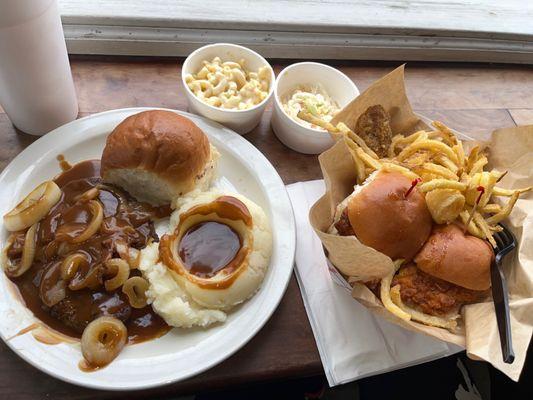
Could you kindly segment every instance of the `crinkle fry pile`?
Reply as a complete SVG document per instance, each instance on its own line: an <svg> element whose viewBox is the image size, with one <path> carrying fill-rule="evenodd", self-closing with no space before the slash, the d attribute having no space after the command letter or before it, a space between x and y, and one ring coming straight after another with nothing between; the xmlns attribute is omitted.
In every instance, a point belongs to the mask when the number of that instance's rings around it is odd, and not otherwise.
<svg viewBox="0 0 533 400"><path fill-rule="evenodd" d="M300 112L298 116L322 127L335 136L340 136L348 146L356 166L358 183L362 183L373 171L381 169L400 172L414 180L419 180L419 190L425 194L428 207L436 224L450 223L459 218L470 234L489 241L495 248L494 233L502 230L498 223L507 217L521 194L530 191L532 187L511 190L502 188L495 185L508 173L495 170L484 171L489 159L479 146L476 146L466 155L461 141L443 124L437 121L432 122L435 131L418 131L408 136L396 135L392 139L387 158L379 158L373 150L368 147L364 140L343 123L339 123L335 126L304 112ZM510 197L503 206L495 201L495 197Z"/></svg>

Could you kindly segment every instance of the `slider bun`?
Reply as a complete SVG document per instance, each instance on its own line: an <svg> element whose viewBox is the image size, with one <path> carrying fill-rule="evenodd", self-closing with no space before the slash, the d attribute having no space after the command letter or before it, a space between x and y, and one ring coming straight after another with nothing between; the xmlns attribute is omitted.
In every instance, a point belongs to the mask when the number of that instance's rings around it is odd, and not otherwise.
<svg viewBox="0 0 533 400"><path fill-rule="evenodd" d="M348 218L357 238L364 244L377 250L393 259L403 259L407 262L411 260L420 249L429 236L432 228L432 218L425 201L424 197L415 187L406 199L405 195L411 186L411 180L400 173L380 171L352 197L347 204Z"/></svg>
<svg viewBox="0 0 533 400"><path fill-rule="evenodd" d="M490 270L491 261L494 255L493 250L487 242L471 235L464 234L462 229L456 224L437 225L423 248L416 256L414 260L419 269L433 276L471 290L485 290L491 287Z"/></svg>
<svg viewBox="0 0 533 400"><path fill-rule="evenodd" d="M156 205L169 204L171 199L197 188L204 189L208 187L212 179L216 159L218 154L202 130L188 119L173 112L161 110L140 112L125 119L109 135L102 155L101 172L104 181L119 186L138 199Z"/></svg>

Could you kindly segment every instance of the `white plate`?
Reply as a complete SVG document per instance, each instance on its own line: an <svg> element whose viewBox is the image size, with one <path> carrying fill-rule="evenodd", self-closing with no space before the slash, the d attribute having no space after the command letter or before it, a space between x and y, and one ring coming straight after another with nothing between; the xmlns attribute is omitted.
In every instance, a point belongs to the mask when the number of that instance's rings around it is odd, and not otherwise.
<svg viewBox="0 0 533 400"><path fill-rule="evenodd" d="M264 208L270 218L274 237L273 252L269 268L262 286L253 298L229 314L226 323L206 329L174 329L162 338L128 347L105 369L89 373L83 372L77 367L81 357L79 344L45 345L35 340L30 333L6 340L35 321L33 315L20 301L13 289L14 285L1 272L0 277L0 335L12 350L29 363L52 376L71 383L88 387L111 390L127 390L148 388L182 380L202 372L228 358L250 340L263 326L277 307L286 289L292 270L295 247L295 232L292 208L282 180L268 160L244 138L230 130L203 118L180 111L175 111L194 121L207 135L220 152L219 173L226 185L228 181L242 194L248 197ZM63 153L68 161L73 162L100 157L108 134L123 118L149 108L129 108L96 114L74 121L51 132L34 143L16 157L0 176L0 215L4 214L18 203L20 199L42 181L50 179L60 171L56 156ZM0 246L4 245L7 235L0 220Z"/></svg>

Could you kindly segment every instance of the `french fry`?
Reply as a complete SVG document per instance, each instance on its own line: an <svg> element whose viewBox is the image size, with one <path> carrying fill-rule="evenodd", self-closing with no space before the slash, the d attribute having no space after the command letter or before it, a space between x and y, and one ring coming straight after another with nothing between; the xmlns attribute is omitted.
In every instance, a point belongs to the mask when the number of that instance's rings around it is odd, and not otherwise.
<svg viewBox="0 0 533 400"><path fill-rule="evenodd" d="M323 120L324 119L319 118L308 112L303 110L300 110L297 115L297 117L303 120L318 126L326 130L331 134L333 135L337 135L338 134L338 130L335 126L328 122Z"/></svg>
<svg viewBox="0 0 533 400"><path fill-rule="evenodd" d="M493 189L493 194L497 196L506 196L508 197L513 196L514 193L517 192L520 194L528 192L532 190L531 186L529 187L517 189L506 189L495 186Z"/></svg>
<svg viewBox="0 0 533 400"><path fill-rule="evenodd" d="M439 121L432 121L432 126L436 128L443 138L448 145L452 146L456 144L457 144L458 140L448 127Z"/></svg>
<svg viewBox="0 0 533 400"><path fill-rule="evenodd" d="M459 168L454 162L444 155L442 154L438 154L434 156L434 161L439 164L449 169L453 172L457 174L459 170Z"/></svg>
<svg viewBox="0 0 533 400"><path fill-rule="evenodd" d="M408 136L398 135L395 136L400 136L399 141L398 139L398 144L402 144L406 145L414 142L420 139L427 139L428 135L426 131L422 130L420 130Z"/></svg>
<svg viewBox="0 0 533 400"><path fill-rule="evenodd" d="M510 198L503 208L500 209L497 213L486 219L487 224L494 225L500 222L508 216L511 212L514 206L520 195L520 192L516 191Z"/></svg>
<svg viewBox="0 0 533 400"><path fill-rule="evenodd" d="M491 232L501 232L503 231L503 227L499 225L489 225L489 228Z"/></svg>
<svg viewBox="0 0 533 400"><path fill-rule="evenodd" d="M453 189L461 191L466 191L467 185L461 182L445 179L434 179L434 180L424 183L420 185L419 190L425 193L426 192L437 189Z"/></svg>
<svg viewBox="0 0 533 400"><path fill-rule="evenodd" d="M498 213L502 211L502 208L500 204L492 203L488 204L484 205L486 206L480 207L480 212L485 213L494 214Z"/></svg>
<svg viewBox="0 0 533 400"><path fill-rule="evenodd" d="M420 173L418 170L419 169L415 169L416 172L419 173L422 179L422 182L429 182L435 179L443 178L441 176L431 173L425 172L425 171L421 169Z"/></svg>
<svg viewBox="0 0 533 400"><path fill-rule="evenodd" d="M379 161L375 159L367 153L360 147L354 142L350 140L347 140L346 143L349 147L351 147L365 164L371 167L376 170L381 168L381 164Z"/></svg>
<svg viewBox="0 0 533 400"><path fill-rule="evenodd" d="M396 154L396 147L400 147L402 151L406 146L412 143L422 139L428 139L428 133L422 130L414 133L408 136L404 136L400 134L395 135L392 139L391 147L392 151L389 152L389 155L392 159Z"/></svg>
<svg viewBox="0 0 533 400"><path fill-rule="evenodd" d="M484 239L485 238L483 234L483 233L471 219L470 215L471 215L469 211L465 209L459 215L468 232L476 237Z"/></svg>
<svg viewBox="0 0 533 400"><path fill-rule="evenodd" d="M474 163L469 171L469 174L472 175L483 171L484 166L487 165L488 161L487 157L485 156L481 156L478 160L474 162Z"/></svg>
<svg viewBox="0 0 533 400"><path fill-rule="evenodd" d="M368 154L373 158L376 159L380 159L377 155L373 150L369 148L365 141L359 136L355 133L343 123L339 123L336 128L341 132L345 134L346 135L359 146Z"/></svg>
<svg viewBox="0 0 533 400"><path fill-rule="evenodd" d="M453 150L450 147L443 143L435 140L424 139L413 143L406 147L397 157L398 160L401 161L417 151L422 149L431 151L435 153L442 153L448 157L453 163L457 165L459 161L457 156Z"/></svg>
<svg viewBox="0 0 533 400"><path fill-rule="evenodd" d="M412 180L419 178L417 174L413 172L409 169L394 163L388 162L383 162L382 165L381 169L387 171L394 171L399 172L406 176L407 177Z"/></svg>
<svg viewBox="0 0 533 400"><path fill-rule="evenodd" d="M412 155L403 161L402 164L404 164L413 169L419 167L425 163L429 161L431 155L427 152L417 152Z"/></svg>
<svg viewBox="0 0 533 400"><path fill-rule="evenodd" d="M437 164L433 163L423 163L422 168L426 171L434 174L439 175L447 179L454 180L459 180L459 177L454 173L447 168Z"/></svg>
<svg viewBox="0 0 533 400"><path fill-rule="evenodd" d="M390 287L394 276L396 272L400 267L404 260L394 260L394 270L388 275L382 278L380 288L380 297L383 304L388 311L402 319L408 322L411 318L410 314L404 311L393 302L390 295Z"/></svg>
<svg viewBox="0 0 533 400"><path fill-rule="evenodd" d="M465 162L465 155L463 146L461 141L458 141L452 148L453 150L456 154L458 158L460 166L464 166Z"/></svg>
<svg viewBox="0 0 533 400"><path fill-rule="evenodd" d="M397 134L392 139L390 147L389 145L388 154L389 158L391 158L395 157L396 153L395 154L397 144L399 144L399 143L404 137L403 135Z"/></svg>
<svg viewBox="0 0 533 400"><path fill-rule="evenodd" d="M366 178L367 175L365 170L365 166L364 164L353 148L348 145L349 139L345 137L344 138L345 142L351 154L355 164L357 176L357 183L359 184L363 183Z"/></svg>
<svg viewBox="0 0 533 400"><path fill-rule="evenodd" d="M466 163L466 168L469 172L475 162L477 161L480 150L480 146L479 145L475 145L471 150L467 158Z"/></svg>
<svg viewBox="0 0 533 400"><path fill-rule="evenodd" d="M476 211L474 213L473 219L476 224L479 228L483 234L484 238L488 240L493 247L497 246L494 238L493 237L492 233L487 223L480 213Z"/></svg>

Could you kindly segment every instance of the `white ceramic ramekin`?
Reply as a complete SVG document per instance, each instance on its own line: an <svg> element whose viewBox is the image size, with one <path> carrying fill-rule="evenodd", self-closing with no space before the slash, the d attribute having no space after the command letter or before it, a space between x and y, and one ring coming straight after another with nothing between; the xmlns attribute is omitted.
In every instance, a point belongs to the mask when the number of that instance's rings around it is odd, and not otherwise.
<svg viewBox="0 0 533 400"><path fill-rule="evenodd" d="M289 93L299 85L307 86L320 84L327 94L336 101L341 109L359 95L359 90L351 79L338 70L327 65L313 62L303 62L291 65L284 69L277 78L274 89L274 104L271 125L276 135L285 145L298 152L308 154L318 154L326 150L333 145L334 141L328 133L322 130L314 129L303 126L288 116L283 109L281 98Z"/></svg>
<svg viewBox="0 0 533 400"><path fill-rule="evenodd" d="M241 134L244 134L252 130L259 122L268 102L272 96L274 88L275 76L272 68L266 60L259 54L245 47L233 44L221 43L217 43L202 47L196 50L189 55L184 62L181 75L186 94L188 101L190 111L216 121ZM205 103L195 96L186 83L184 78L188 74L193 74L199 71L203 66L202 62L205 60L211 61L216 56L220 57L223 61L237 61L244 59L246 64L246 68L252 71L256 71L261 67L266 65L270 66L271 74L271 82L268 95L262 102L251 108L246 110L235 110L218 108Z"/></svg>

